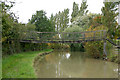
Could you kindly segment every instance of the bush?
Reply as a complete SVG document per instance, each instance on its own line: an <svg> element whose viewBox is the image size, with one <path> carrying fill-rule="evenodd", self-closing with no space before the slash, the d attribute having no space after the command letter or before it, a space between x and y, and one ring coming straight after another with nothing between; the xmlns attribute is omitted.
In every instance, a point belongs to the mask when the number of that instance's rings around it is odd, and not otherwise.
<svg viewBox="0 0 120 80"><path fill-rule="evenodd" d="M72 42L70 45L71 51L79 51L84 52L85 51L84 48L83 44L79 43L75 44L77 43L72 44Z"/></svg>
<svg viewBox="0 0 120 80"><path fill-rule="evenodd" d="M48 43L48 48L53 49L58 49L56 50L63 49L69 49L70 48L68 44L55 43Z"/></svg>
<svg viewBox="0 0 120 80"><path fill-rule="evenodd" d="M94 57L94 58L98 58L102 56L103 54L103 42L101 42L103 41L99 42L95 41L97 42L87 42L85 45L85 49L88 55Z"/></svg>

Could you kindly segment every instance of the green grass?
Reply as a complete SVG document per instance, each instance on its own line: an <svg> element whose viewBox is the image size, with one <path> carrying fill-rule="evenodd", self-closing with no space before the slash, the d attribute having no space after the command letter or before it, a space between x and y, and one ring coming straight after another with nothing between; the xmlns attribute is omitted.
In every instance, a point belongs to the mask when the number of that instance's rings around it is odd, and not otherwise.
<svg viewBox="0 0 120 80"><path fill-rule="evenodd" d="M15 54L5 57L2 59L2 78L36 78L36 77L34 69L33 64L34 59L38 54L46 52L51 52L52 50L53 49L49 49L41 51L36 51L26 52Z"/></svg>

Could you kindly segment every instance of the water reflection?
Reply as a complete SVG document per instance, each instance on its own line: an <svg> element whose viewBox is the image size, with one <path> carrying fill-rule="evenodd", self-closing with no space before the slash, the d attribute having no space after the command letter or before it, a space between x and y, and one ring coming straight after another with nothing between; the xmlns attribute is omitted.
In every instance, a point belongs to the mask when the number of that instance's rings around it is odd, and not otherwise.
<svg viewBox="0 0 120 80"><path fill-rule="evenodd" d="M67 53L66 56L67 59L69 59L70 55L70 53Z"/></svg>
<svg viewBox="0 0 120 80"><path fill-rule="evenodd" d="M84 54L85 53L75 52L67 52L63 51L65 52L54 52L51 54L46 55L46 57L41 61L37 61L34 63L38 65L35 66L36 73L39 79L40 78L116 78L118 77L117 74L118 71L115 70L118 69L117 64L110 62L103 61L101 60L86 58Z"/></svg>

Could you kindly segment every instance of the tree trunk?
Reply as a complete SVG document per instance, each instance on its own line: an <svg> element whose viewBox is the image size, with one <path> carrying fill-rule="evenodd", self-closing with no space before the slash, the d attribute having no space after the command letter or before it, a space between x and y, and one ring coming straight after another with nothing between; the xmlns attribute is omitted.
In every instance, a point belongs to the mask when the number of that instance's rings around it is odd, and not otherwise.
<svg viewBox="0 0 120 80"><path fill-rule="evenodd" d="M104 47L103 51L107 58L107 56L106 45L107 45L106 41L104 41Z"/></svg>

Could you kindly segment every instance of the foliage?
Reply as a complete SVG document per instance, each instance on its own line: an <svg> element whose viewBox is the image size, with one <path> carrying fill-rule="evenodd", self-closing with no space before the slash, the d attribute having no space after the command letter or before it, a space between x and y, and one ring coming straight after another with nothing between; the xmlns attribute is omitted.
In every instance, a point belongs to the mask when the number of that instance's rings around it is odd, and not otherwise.
<svg viewBox="0 0 120 80"><path fill-rule="evenodd" d="M108 28L108 35L112 40L115 36L116 35L120 34L118 32L118 30L117 26L118 26L116 19L117 21L118 11L117 13L118 7L117 9L118 3L116 2L106 2L105 1L104 6L101 10L102 10L102 17L103 15L102 20L102 24Z"/></svg>
<svg viewBox="0 0 120 80"><path fill-rule="evenodd" d="M75 25L74 26L66 28L64 31L65 32L69 32L66 34L62 34L61 37L66 40L79 40L82 36L82 34L81 33L77 33L77 32L81 32L82 30L82 28L78 27L80 26ZM72 51L84 51L83 48L82 44L71 44L73 43L69 44ZM73 33L72 34L72 32L73 32ZM75 33L74 34L74 32L75 32Z"/></svg>
<svg viewBox="0 0 120 80"><path fill-rule="evenodd" d="M54 29L53 32L55 32L55 20L53 14L51 14L50 21L50 22Z"/></svg>
<svg viewBox="0 0 120 80"><path fill-rule="evenodd" d="M109 61L114 62L119 64L120 63L119 58L119 54L117 53L119 53L117 48L112 45L111 43L107 42L106 48L107 50L108 56L107 56Z"/></svg>
<svg viewBox="0 0 120 80"><path fill-rule="evenodd" d="M78 14L79 10L78 3L77 5L74 1L73 3L73 11L71 15L72 19L71 17L71 22L73 22L73 18L75 18Z"/></svg>
<svg viewBox="0 0 120 80"><path fill-rule="evenodd" d="M90 53L87 55L93 56L91 57L97 58L101 56L102 56L103 52L103 42L87 42L85 45L85 49L87 53ZM97 47L96 48L96 46L97 46Z"/></svg>
<svg viewBox="0 0 120 80"><path fill-rule="evenodd" d="M101 26L102 24L102 18L101 20L102 16L99 14L97 15L92 19L91 24L93 25L90 25L94 28L98 26Z"/></svg>
<svg viewBox="0 0 120 80"><path fill-rule="evenodd" d="M15 15L14 17L12 11L11 13L10 11L8 15L8 10L9 12L10 10L13 5L13 4L11 1L9 6L7 3L8 2L3 2L1 3L3 8L2 9L2 34L3 32L2 37L2 43L3 47L2 45L3 48L2 49L3 53L8 53L9 55L11 51L10 46L11 42L7 40L14 38L15 39L19 37L17 36L15 36L13 32L15 31L13 31L14 29L17 25L16 26L17 23L17 19L16 21ZM17 27L16 30L17 31L18 31Z"/></svg>
<svg viewBox="0 0 120 80"><path fill-rule="evenodd" d="M79 39L82 35L77 33L78 34L75 33L71 34L71 32L81 32L82 30L82 28L78 27L80 26L75 25L74 26L66 28L64 31L64 32L68 32L68 34L62 34L61 37L66 40L66 39L70 40L70 39L74 40L75 38L75 40Z"/></svg>
<svg viewBox="0 0 120 80"><path fill-rule="evenodd" d="M93 18L97 16L97 14L94 14L90 13L90 14L82 16L78 16L75 18L74 19L74 20L71 24L70 26L72 26L76 25L82 28L82 31L84 31L88 29L89 27L90 26L91 26L94 21L93 22Z"/></svg>
<svg viewBox="0 0 120 80"><path fill-rule="evenodd" d="M82 43L73 43L75 44L71 43L70 46L71 51L79 51L84 52L85 51L84 47Z"/></svg>
<svg viewBox="0 0 120 80"><path fill-rule="evenodd" d="M74 2L73 5L73 10L71 16L71 23L75 20L76 20L77 17L81 17L87 14L88 12L87 8L88 6L86 3L88 2L84 0L82 0L82 2L79 10L78 6L79 5ZM75 19L74 20L74 18L75 18Z"/></svg>
<svg viewBox="0 0 120 80"><path fill-rule="evenodd" d="M2 37L2 41L4 41L11 37L11 33L12 29L16 22L17 22L16 17L14 13L10 12L10 10L13 6L15 3L16 2L2 1L1 3L2 7L2 11L0 13L2 13L2 33L3 31ZM8 13L9 11L9 15ZM14 16L13 17L13 15L14 15Z"/></svg>
<svg viewBox="0 0 120 80"><path fill-rule="evenodd" d="M48 48L53 49L60 50L69 49L70 48L68 44L64 44L52 43L48 43Z"/></svg>
<svg viewBox="0 0 120 80"><path fill-rule="evenodd" d="M63 27L62 31L65 31L63 30L69 26L69 24L68 26L69 22L69 9L67 8L68 9L64 9L64 14L63 23Z"/></svg>
<svg viewBox="0 0 120 80"><path fill-rule="evenodd" d="M41 10L40 11L36 11L36 14L32 15L32 17L29 21L29 23L34 24L36 26L36 30L40 32L50 32L54 31L54 27L50 22L50 21L46 16L46 15L45 11Z"/></svg>
<svg viewBox="0 0 120 80"><path fill-rule="evenodd" d="M55 31L60 32L61 32L70 25L68 25L69 23L69 9L64 9L64 11L60 12L59 10L59 13L54 16L55 30Z"/></svg>
<svg viewBox="0 0 120 80"><path fill-rule="evenodd" d="M82 28L76 25L74 25L71 27L66 28L63 32L78 32L82 31Z"/></svg>
<svg viewBox="0 0 120 80"><path fill-rule="evenodd" d="M6 2L2 2L2 7L3 5L2 12L2 53L3 55L10 54L18 53L24 51L36 50L40 50L43 49L39 46L44 46L45 49L47 45L45 44L36 44L28 43L30 44L24 43L20 43L20 40L25 39L31 38L34 39L34 38L36 39L38 35L35 33L34 32L36 27L34 26L36 25L30 24L30 23L26 25L27 24L24 24L18 23L17 18L14 16L12 15L15 13L9 12L8 14L8 11L10 11L10 8L13 7L12 3L13 5L12 1L10 5L9 6Z"/></svg>
<svg viewBox="0 0 120 80"><path fill-rule="evenodd" d="M103 56L103 41L95 41L97 42L93 41L95 42L86 42L85 45L85 49L88 54L89 52L88 56L89 55L95 58L98 58ZM88 31L92 31L103 30L107 30L107 28L102 25L100 26L98 26L94 28L93 26L90 26L90 28L86 30ZM85 36L88 37L93 37L94 35L94 33L86 33ZM96 32L96 38L98 36L98 39L100 37L99 34L100 34L98 31L98 34ZM103 35L104 35L104 34L103 33ZM96 46L97 46L97 47L96 48Z"/></svg>
<svg viewBox="0 0 120 80"><path fill-rule="evenodd" d="M35 30L36 26L35 28L35 25L27 23L29 24L25 25L21 25L20 28L19 34L20 33L19 35L21 36L20 39L39 39L39 37ZM22 32L21 33L21 31L22 31Z"/></svg>
<svg viewBox="0 0 120 80"><path fill-rule="evenodd" d="M86 10L88 6L87 4L87 0L82 0L81 6L79 12L79 16L82 16L87 14L88 12L88 10Z"/></svg>
<svg viewBox="0 0 120 80"><path fill-rule="evenodd" d="M3 54L11 54L18 53L24 51L33 51L40 50L48 48L52 48L56 49L63 48L69 48L69 47L73 50L80 50L84 51L84 45L87 52L94 57L101 57L99 56L103 55L103 41L97 42L88 42L84 44L86 45L80 44L46 44L38 43L40 44L30 43L20 43L20 40L27 39L31 40L35 39L39 40L43 38L44 38L43 41L47 36L47 39L52 37L56 39L61 37L61 39L70 40L77 40L85 34L70 34L73 32L93 31L100 30L106 30L108 31L107 36L107 38L115 39L120 35L119 32L119 28L116 19L118 15L117 8L118 3L114 2L108 3L104 3L105 6L102 9L102 14L91 14L93 13L87 14L88 13L86 1L83 0L81 4L80 9L78 4L74 2L73 5L73 11L71 15L71 25L69 25L69 10L68 8L63 11L60 11L54 16L52 13L50 19L47 18L46 13L44 10L36 11L36 12L29 21L29 23L27 24L18 23L18 17L16 17L14 13L9 10L14 6L15 2L7 1L2 1L2 3L0 5L2 5L2 11L0 11L0 16L2 13L2 44L3 50L2 48ZM39 32L37 31L44 32L68 32L68 34L62 34L52 35L48 34L44 35L40 35L34 32ZM88 37L93 37L94 33L86 33L85 36ZM111 49L111 47L108 43L107 48ZM99 35L99 31L96 35L97 36ZM1 29L1 25L0 27Z"/></svg>

